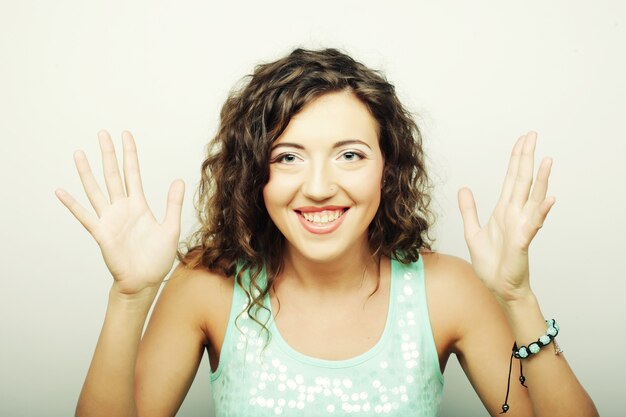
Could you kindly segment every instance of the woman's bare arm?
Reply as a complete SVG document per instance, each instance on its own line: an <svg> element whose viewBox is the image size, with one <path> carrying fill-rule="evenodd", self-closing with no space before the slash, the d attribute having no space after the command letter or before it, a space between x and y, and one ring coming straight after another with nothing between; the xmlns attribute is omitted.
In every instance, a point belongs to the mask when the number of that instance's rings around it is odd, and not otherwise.
<svg viewBox="0 0 626 417"><path fill-rule="evenodd" d="M180 233L180 220L184 189L182 181L174 181L169 189L165 220L161 223L157 222L145 200L134 138L127 132L123 132L123 179L120 173L114 146L107 131L101 131L98 135L102 155L104 178L108 196L101 190L83 152L79 151L74 154L75 163L86 194L94 210L90 211L83 207L67 192L61 189L56 190L56 195L94 238L100 247L104 260L113 278L105 320L77 407L77 416L136 416L134 371L142 329L150 307L163 280L169 274L174 261Z"/></svg>
<svg viewBox="0 0 626 417"><path fill-rule="evenodd" d="M480 225L472 193L467 188L459 191L459 205L464 223L465 237L472 261L473 273L467 272L461 275L476 275L491 293L477 289L464 306L472 313L471 320L466 320L457 346L467 372L481 398L495 398L494 371L502 366L488 359L492 356L499 363L507 338L512 347L514 339L520 347L535 341L547 331L546 323L530 285L529 261L528 252L530 244L543 224L555 201L554 197L546 197L552 161L548 158L542 160L535 179L534 174L535 131L519 137L513 150L499 200L491 216L484 226ZM535 417L572 416L597 417L597 410L562 355L551 354L552 345L548 345L531 357L522 360L528 387L528 395ZM501 411L489 409L493 416Z"/></svg>
<svg viewBox="0 0 626 417"><path fill-rule="evenodd" d="M512 344L516 340L523 340L527 343L538 338L545 330L545 324L529 338L515 334L502 308L493 295L476 276L470 264L460 259L440 254L424 256L427 278L431 290L428 295L431 306L442 305L431 317L435 329L446 325L452 335L445 338L452 340L450 351L454 353L475 390L491 416L499 416L505 400ZM523 371L528 389L519 383L520 369L518 360L514 359L510 381L510 391L508 399L509 411L504 415L512 417L551 416L598 416L595 406L569 366L563 354L555 355L553 345L548 345L535 356L523 361ZM530 319L531 307L523 310L524 320Z"/></svg>
<svg viewBox="0 0 626 417"><path fill-rule="evenodd" d="M139 348L135 370L135 397L139 416L162 417L175 415L188 391L192 383L205 349L215 345L216 349L211 352L219 352L225 334L231 307L234 281L218 273L208 271L200 268L189 270L179 266L165 286L157 302Z"/></svg>
<svg viewBox="0 0 626 417"><path fill-rule="evenodd" d="M134 381L134 374L138 348L143 328L148 312L156 294L156 290L148 289L142 296L134 297L127 297L111 289L105 319L91 363L78 402L76 410L76 416L84 417L105 416L138 416L135 404Z"/></svg>

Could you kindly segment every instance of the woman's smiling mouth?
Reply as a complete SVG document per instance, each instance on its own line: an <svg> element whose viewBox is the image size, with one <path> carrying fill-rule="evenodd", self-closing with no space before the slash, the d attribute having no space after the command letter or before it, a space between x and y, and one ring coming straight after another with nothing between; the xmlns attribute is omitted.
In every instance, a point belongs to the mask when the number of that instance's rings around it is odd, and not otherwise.
<svg viewBox="0 0 626 417"><path fill-rule="evenodd" d="M350 209L346 207L322 207L318 208L312 207L308 207L295 210L299 220L306 230L312 233L321 234L331 233L339 227L345 217L345 213Z"/></svg>

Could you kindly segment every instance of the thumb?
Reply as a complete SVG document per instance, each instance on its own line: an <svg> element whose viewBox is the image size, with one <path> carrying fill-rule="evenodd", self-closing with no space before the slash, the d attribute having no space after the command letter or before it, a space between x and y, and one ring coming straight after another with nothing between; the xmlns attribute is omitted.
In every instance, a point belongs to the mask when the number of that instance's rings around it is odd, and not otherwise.
<svg viewBox="0 0 626 417"><path fill-rule="evenodd" d="M469 188L464 187L459 190L458 195L458 203L464 225L464 232L466 240L480 231L480 226L475 201L472 193Z"/></svg>
<svg viewBox="0 0 626 417"><path fill-rule="evenodd" d="M178 231L180 226L183 200L185 188L185 183L181 180L175 180L170 186L167 199L167 203L165 217L163 223L167 228Z"/></svg>

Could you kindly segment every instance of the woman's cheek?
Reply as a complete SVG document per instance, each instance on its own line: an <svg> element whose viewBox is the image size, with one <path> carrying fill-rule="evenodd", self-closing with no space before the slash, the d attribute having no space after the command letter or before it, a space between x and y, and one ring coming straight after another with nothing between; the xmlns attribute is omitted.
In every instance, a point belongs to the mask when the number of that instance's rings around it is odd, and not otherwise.
<svg viewBox="0 0 626 417"><path fill-rule="evenodd" d="M269 181L265 186L263 190L263 195L265 200L266 206L284 205L290 202L293 197L293 195L299 187L299 183L298 176L285 174L280 172L271 172Z"/></svg>
<svg viewBox="0 0 626 417"><path fill-rule="evenodd" d="M362 201L380 197L381 190L382 176L380 172L376 170L371 172L369 171L364 172L357 176L354 175L346 176L342 182L342 187L352 196L354 200L358 200Z"/></svg>

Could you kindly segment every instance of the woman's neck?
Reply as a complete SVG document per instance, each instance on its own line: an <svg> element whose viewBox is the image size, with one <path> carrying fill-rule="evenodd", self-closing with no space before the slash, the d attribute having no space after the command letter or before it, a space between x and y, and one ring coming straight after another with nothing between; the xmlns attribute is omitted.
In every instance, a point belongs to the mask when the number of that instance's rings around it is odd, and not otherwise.
<svg viewBox="0 0 626 417"><path fill-rule="evenodd" d="M316 293L322 296L339 295L364 290L368 291L371 286L376 286L380 277L380 260L372 257L368 245L357 247L348 254L344 254L333 261L321 262L308 258L302 254L288 248L285 252L283 270L277 279L276 285L285 285L298 287L312 295Z"/></svg>

